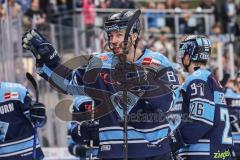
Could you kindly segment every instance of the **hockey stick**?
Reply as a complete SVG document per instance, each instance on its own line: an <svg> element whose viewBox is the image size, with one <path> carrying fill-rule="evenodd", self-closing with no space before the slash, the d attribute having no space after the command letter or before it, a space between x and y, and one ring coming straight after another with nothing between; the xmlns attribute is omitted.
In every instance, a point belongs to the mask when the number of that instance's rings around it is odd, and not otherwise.
<svg viewBox="0 0 240 160"><path fill-rule="evenodd" d="M33 76L28 72L26 73L26 77L30 83L31 83L35 90L36 98L36 102L39 102L39 92L37 83Z"/></svg>
<svg viewBox="0 0 240 160"><path fill-rule="evenodd" d="M92 102L91 113L91 123L95 123L94 120L94 108L95 104L93 100ZM93 160L93 140L94 139L90 140L90 160Z"/></svg>
<svg viewBox="0 0 240 160"><path fill-rule="evenodd" d="M29 73L27 71L26 76L28 80L32 85L34 87L36 96L36 101L38 104L39 100L39 92L37 83L33 76ZM34 124L34 132L33 147L33 160L36 160L36 147L37 135L37 131L38 125L36 124Z"/></svg>
<svg viewBox="0 0 240 160"><path fill-rule="evenodd" d="M127 59L126 57L128 53L128 42L129 34L131 31L134 24L138 19L141 13L141 9L140 11L139 9L135 11L135 12L132 16L130 20L128 21L127 28L125 33L124 40L123 54L119 57L120 61L121 62L125 63ZM123 94L123 101L126 102L126 106L123 107L124 117L124 148L123 146L124 152L124 159L127 160L128 160L128 112L128 108L127 104L128 100L127 93L127 87L125 85L127 84L124 84L123 89L124 87Z"/></svg>

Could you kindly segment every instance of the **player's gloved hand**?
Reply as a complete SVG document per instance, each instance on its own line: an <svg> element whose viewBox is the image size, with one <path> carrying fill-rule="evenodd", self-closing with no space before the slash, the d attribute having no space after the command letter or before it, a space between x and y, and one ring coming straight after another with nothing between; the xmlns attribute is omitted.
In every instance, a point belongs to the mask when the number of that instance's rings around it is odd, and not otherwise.
<svg viewBox="0 0 240 160"><path fill-rule="evenodd" d="M33 124L37 125L37 127L41 127L45 124L46 120L46 115L45 106L44 104L35 102L32 106L31 104L30 113L30 118Z"/></svg>
<svg viewBox="0 0 240 160"><path fill-rule="evenodd" d="M70 145L68 148L69 152L73 155L79 157L86 157L87 146L85 145L73 144L75 145Z"/></svg>
<svg viewBox="0 0 240 160"><path fill-rule="evenodd" d="M25 33L22 38L22 44L23 48L24 48L31 51L36 58L37 63L42 63L51 65L52 64L60 60L59 56L58 56L57 52L44 36L39 33L36 29L31 29L31 30Z"/></svg>
<svg viewBox="0 0 240 160"><path fill-rule="evenodd" d="M97 121L88 121L84 122L80 123L82 124L77 124L72 130L71 135L73 140L78 143L82 141L83 139L86 140L94 140L96 144L97 142L98 144L99 138L99 122Z"/></svg>

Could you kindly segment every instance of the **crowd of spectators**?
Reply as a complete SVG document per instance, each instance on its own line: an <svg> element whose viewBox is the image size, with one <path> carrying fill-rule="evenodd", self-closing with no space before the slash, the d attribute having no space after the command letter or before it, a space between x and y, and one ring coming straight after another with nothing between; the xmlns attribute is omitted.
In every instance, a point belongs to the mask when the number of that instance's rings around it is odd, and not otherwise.
<svg viewBox="0 0 240 160"><path fill-rule="evenodd" d="M106 9L109 8L140 8L144 10L144 16L146 21L143 21L148 25L143 25L147 34L144 34L143 47L148 47L153 50L158 51L166 55L171 60L175 61L176 59L177 40L180 38L175 35L194 34L206 34L206 26L209 26L209 36L213 44L212 59L215 61L217 57L217 48L219 44L223 44L223 56L222 58L223 64L229 63L229 51L228 46L229 42L229 38L222 35L228 33L232 33L238 37L240 34L238 22L240 18L240 0L203 0L199 1L183 0L167 0L155 1L151 0L142 2L130 0L0 0L0 19L5 19L7 14L13 18L23 15L23 19L24 25L30 28L31 26L44 24L47 22L54 22L57 18L57 16L63 16L67 14L71 14L76 8L82 8L82 13L84 17L84 23L87 31L87 35L91 35L86 37L86 44L87 48L91 48L91 43L93 40L94 32L91 32L94 28L97 13L95 13L94 8ZM206 9L212 13L208 18L207 25L204 16L196 16ZM178 30L176 32L175 19L175 15L179 16ZM236 51L239 51L240 46L236 45ZM230 71L227 67L223 70ZM239 62L239 56L235 63ZM238 63L236 66L240 66Z"/></svg>

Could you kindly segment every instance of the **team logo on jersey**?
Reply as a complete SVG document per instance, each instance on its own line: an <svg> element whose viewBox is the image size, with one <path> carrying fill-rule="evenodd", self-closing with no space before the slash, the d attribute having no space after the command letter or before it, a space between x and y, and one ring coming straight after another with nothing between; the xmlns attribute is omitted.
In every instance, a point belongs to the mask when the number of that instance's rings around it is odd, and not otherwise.
<svg viewBox="0 0 240 160"><path fill-rule="evenodd" d="M137 103L139 99L139 97L131 93L132 92L127 92L127 104L124 102L123 97L123 92L121 91L116 93L110 97L112 103L115 108L116 111L122 120L124 119L123 107L127 105L128 107L127 113L131 113L130 112Z"/></svg>
<svg viewBox="0 0 240 160"><path fill-rule="evenodd" d="M160 61L157 60L152 58L145 57L142 62L142 65L146 67L149 67L154 69L158 69L160 66Z"/></svg>

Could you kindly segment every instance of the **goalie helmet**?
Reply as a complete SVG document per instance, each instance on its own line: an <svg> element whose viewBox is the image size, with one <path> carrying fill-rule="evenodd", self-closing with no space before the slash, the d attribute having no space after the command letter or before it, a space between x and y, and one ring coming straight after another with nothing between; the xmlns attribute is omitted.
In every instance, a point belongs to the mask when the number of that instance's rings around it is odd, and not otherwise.
<svg viewBox="0 0 240 160"><path fill-rule="evenodd" d="M180 43L179 48L179 55L182 60L186 54L190 55L191 61L198 62L202 62L206 63L209 59L209 57L211 53L211 45L210 41L207 37L200 35L189 35Z"/></svg>

